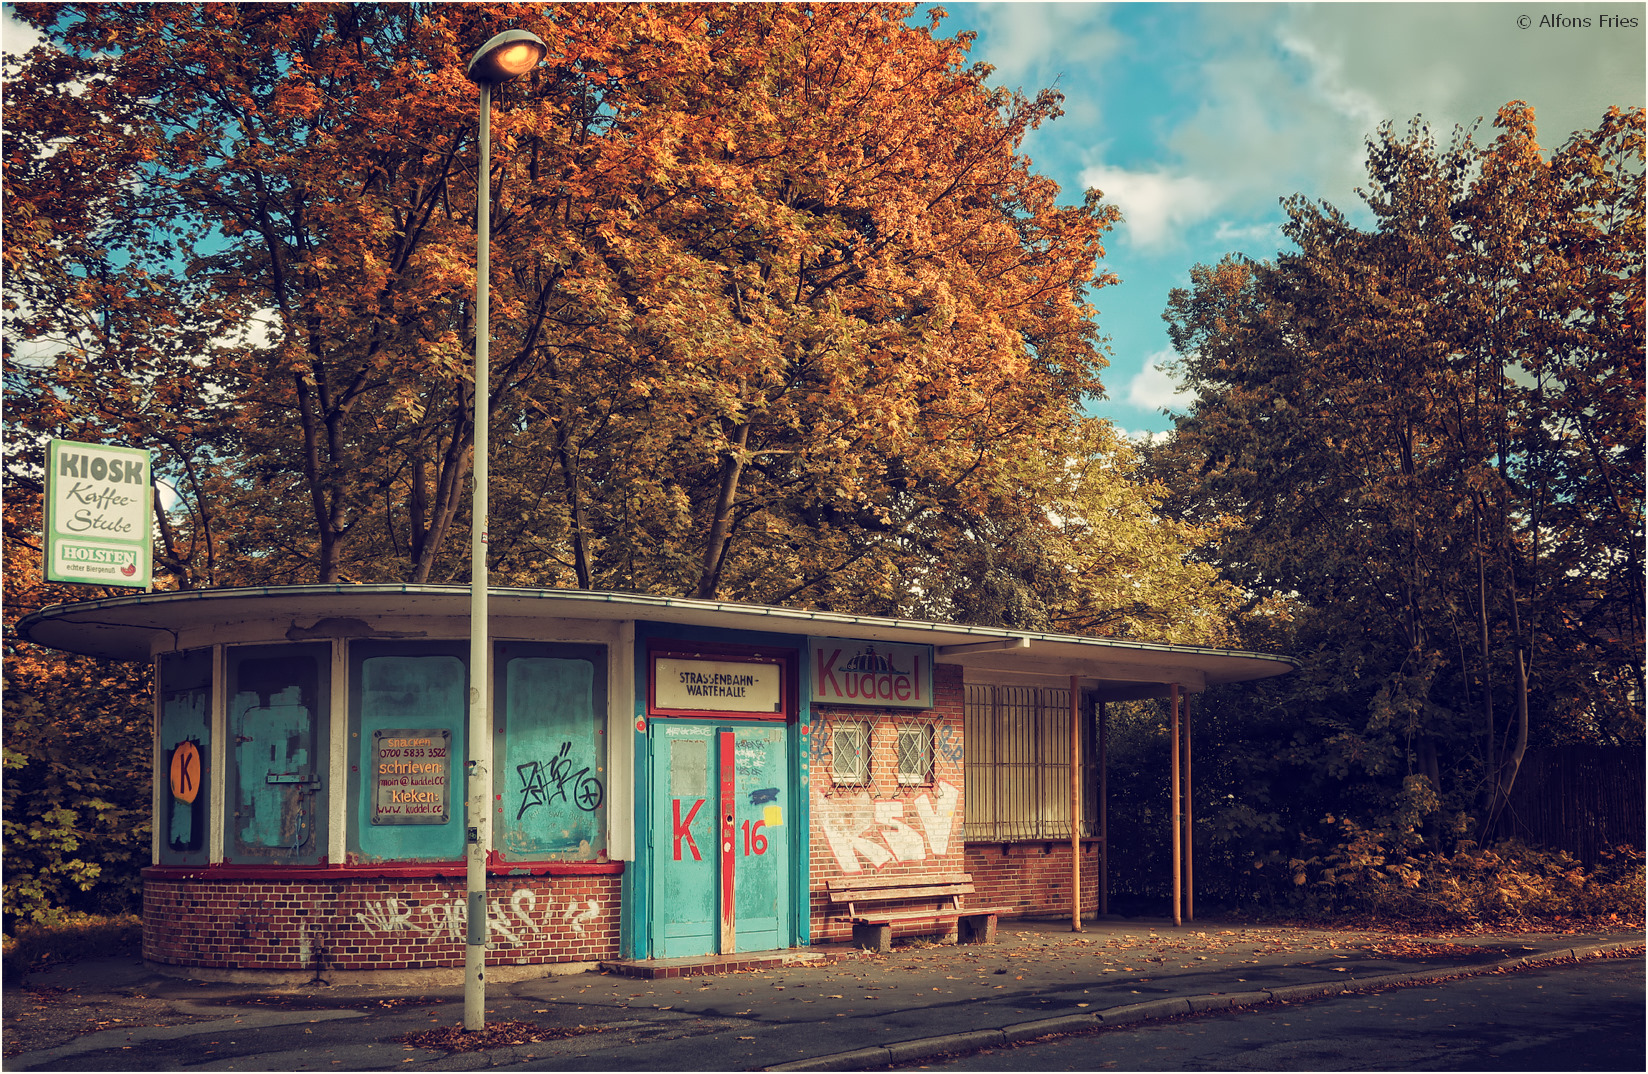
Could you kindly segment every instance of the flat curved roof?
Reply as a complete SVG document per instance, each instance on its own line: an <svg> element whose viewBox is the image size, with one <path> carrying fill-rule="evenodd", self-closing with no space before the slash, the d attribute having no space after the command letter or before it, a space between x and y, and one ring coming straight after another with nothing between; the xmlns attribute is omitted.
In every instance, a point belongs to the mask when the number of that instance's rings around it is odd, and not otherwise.
<svg viewBox="0 0 1648 1074"><path fill-rule="evenodd" d="M1292 658L1234 650L1099 638L642 594L581 590L490 587L489 614L493 619L632 620L796 635L829 636L935 646L940 662L960 665L982 677L1082 678L1096 681L1110 698L1157 696L1170 683L1217 685L1262 679L1288 673L1300 666ZM317 621L323 618L417 617L468 618L469 586L377 583L229 588L156 592L50 606L19 620L16 630L23 639L57 650L118 660L145 660L176 647L180 633L247 621Z"/></svg>

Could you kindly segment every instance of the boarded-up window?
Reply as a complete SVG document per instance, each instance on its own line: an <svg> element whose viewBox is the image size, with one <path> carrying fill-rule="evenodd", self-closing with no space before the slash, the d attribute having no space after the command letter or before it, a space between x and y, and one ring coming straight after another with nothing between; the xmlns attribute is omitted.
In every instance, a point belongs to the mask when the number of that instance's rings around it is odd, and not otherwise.
<svg viewBox="0 0 1648 1074"><path fill-rule="evenodd" d="M229 805L232 811L227 827L226 852L231 861L314 865L326 854L328 678L331 646L314 644L229 648L228 663Z"/></svg>
<svg viewBox="0 0 1648 1074"><path fill-rule="evenodd" d="M499 696L494 701L499 738L494 749L502 811L498 814L495 842L509 860L594 860L607 854L606 796L609 778L606 744L606 649L601 646L507 642L495 647Z"/></svg>
<svg viewBox="0 0 1648 1074"><path fill-rule="evenodd" d="M971 841L1008 841L1069 838L1071 809L1070 772L1070 698L1068 689L970 684L966 688L965 716L965 838ZM1091 800L1095 779L1089 726L1083 726L1083 836L1096 832Z"/></svg>
<svg viewBox="0 0 1648 1074"><path fill-rule="evenodd" d="M164 865L207 863L207 819L209 815L212 742L210 707L211 703L212 651L206 649L164 654L160 660L160 762L166 785L162 789L160 860Z"/></svg>

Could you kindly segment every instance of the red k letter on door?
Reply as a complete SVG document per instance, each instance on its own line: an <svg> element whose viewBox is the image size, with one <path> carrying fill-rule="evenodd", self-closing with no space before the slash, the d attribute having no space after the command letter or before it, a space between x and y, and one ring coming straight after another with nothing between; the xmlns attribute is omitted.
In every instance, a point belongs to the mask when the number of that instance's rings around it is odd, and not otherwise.
<svg viewBox="0 0 1648 1074"><path fill-rule="evenodd" d="M695 861L701 860L701 855L692 836L690 827L705 799L698 799L691 808L684 821L681 815L681 799L673 799L673 858L677 861L682 860L681 844L684 838Z"/></svg>

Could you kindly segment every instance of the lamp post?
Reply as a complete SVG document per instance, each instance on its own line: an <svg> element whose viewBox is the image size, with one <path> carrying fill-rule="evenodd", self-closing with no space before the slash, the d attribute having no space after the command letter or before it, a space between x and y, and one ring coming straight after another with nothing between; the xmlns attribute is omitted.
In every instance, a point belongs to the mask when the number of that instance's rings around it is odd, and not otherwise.
<svg viewBox="0 0 1648 1074"><path fill-rule="evenodd" d="M470 59L465 74L480 87L474 385L472 405L474 430L472 511L469 694L466 795L466 955L464 985L464 1027L468 1032L485 1029L485 968L488 937L486 865L491 843L491 731L487 543L489 422L490 173L490 117L492 88L532 70L548 51L543 41L528 31L510 30L490 38Z"/></svg>

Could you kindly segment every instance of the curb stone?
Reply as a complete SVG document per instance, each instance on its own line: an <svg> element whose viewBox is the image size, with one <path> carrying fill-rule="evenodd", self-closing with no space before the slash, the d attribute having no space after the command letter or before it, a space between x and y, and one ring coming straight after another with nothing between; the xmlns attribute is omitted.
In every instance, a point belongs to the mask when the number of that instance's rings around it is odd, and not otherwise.
<svg viewBox="0 0 1648 1074"><path fill-rule="evenodd" d="M1002 1032L1006 1043L1028 1040L1052 1034L1083 1031L1101 1025L1098 1013L1061 1016L1010 1025L1003 1028Z"/></svg>
<svg viewBox="0 0 1648 1074"><path fill-rule="evenodd" d="M1262 991L1250 991L1246 992L1224 993L1187 997L1192 1012L1197 1012L1249 1006L1264 1002L1269 999L1269 994Z"/></svg>
<svg viewBox="0 0 1648 1074"><path fill-rule="evenodd" d="M968 1032L952 1033L937 1037L894 1043L883 1046L890 1056L893 1063L925 1058L935 1053L998 1046L1005 1043L1005 1035L1002 1029L989 1029Z"/></svg>
<svg viewBox="0 0 1648 1074"><path fill-rule="evenodd" d="M1168 1018L1190 1013L1190 1002L1184 996L1134 1003L1097 1012L1102 1025L1115 1025L1160 1018Z"/></svg>

